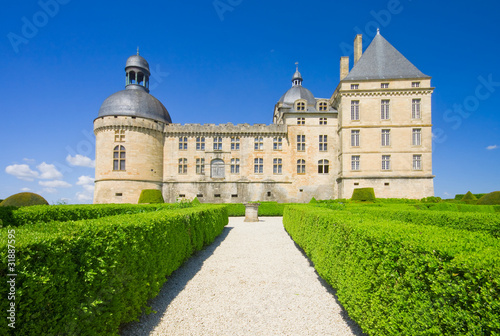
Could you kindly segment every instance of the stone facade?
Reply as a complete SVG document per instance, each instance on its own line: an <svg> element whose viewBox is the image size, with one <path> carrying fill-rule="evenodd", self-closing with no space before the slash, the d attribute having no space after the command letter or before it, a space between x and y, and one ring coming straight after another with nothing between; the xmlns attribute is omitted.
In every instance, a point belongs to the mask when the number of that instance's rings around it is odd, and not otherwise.
<svg viewBox="0 0 500 336"><path fill-rule="evenodd" d="M364 69L377 48L370 46L349 73L347 58L341 60L341 80L330 99L315 98L310 91L302 87L302 77L297 70L292 80L293 86L275 106L273 124L237 125L229 124L171 124L167 110L149 94L147 62L140 56L132 56L134 67L127 66L127 77L131 79L119 102L106 100L106 108L93 123L96 136L96 176L95 203L136 203L143 189L161 189L166 202L174 202L180 198L192 199L196 196L202 202L215 203L265 201L292 202L308 202L313 196L317 199L351 198L354 188L373 187L377 197L419 198L433 196L431 109L432 88L429 77L413 70L396 54L394 62L400 64L397 76L373 78ZM138 112L130 112L129 105L137 103L139 95L148 107L134 107ZM143 84L132 81L137 70L144 74ZM384 46L386 42L377 36L372 43ZM355 45L360 45L361 36L356 36Z"/></svg>

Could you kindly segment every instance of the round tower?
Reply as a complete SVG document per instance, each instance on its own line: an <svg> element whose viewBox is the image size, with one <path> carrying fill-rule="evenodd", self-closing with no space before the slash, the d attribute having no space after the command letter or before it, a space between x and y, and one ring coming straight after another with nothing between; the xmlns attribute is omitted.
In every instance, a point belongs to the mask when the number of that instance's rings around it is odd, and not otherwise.
<svg viewBox="0 0 500 336"><path fill-rule="evenodd" d="M162 190L163 176L164 126L172 122L167 110L159 100L149 94L149 82L150 72L148 62L138 54L130 56L125 64L126 82L125 90L114 93L104 101L94 122L94 132L96 136L96 161L94 203L137 203L142 189L155 189Z"/></svg>

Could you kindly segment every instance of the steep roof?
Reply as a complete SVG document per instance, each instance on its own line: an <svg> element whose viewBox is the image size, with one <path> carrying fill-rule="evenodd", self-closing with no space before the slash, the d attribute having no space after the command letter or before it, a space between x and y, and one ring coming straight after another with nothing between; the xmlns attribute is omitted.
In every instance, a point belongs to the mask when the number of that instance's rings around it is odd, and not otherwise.
<svg viewBox="0 0 500 336"><path fill-rule="evenodd" d="M349 81L363 80L386 79L415 78L431 78L419 70L383 37L378 33L371 43L358 61L348 75L344 80Z"/></svg>

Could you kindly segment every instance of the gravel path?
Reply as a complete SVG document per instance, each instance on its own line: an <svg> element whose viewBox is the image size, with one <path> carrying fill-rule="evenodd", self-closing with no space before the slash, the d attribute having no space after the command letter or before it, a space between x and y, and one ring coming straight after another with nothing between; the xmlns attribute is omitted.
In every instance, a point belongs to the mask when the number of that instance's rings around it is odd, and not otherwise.
<svg viewBox="0 0 500 336"><path fill-rule="evenodd" d="M180 268L172 274L157 297L150 303L157 313L140 317L140 322L130 323L123 328L122 335L283 335L363 335L358 326L351 320L339 305L331 289L316 273L310 263L284 230L281 217L263 217L259 223L243 223L243 217L230 218L229 224L212 245L196 254Z"/></svg>

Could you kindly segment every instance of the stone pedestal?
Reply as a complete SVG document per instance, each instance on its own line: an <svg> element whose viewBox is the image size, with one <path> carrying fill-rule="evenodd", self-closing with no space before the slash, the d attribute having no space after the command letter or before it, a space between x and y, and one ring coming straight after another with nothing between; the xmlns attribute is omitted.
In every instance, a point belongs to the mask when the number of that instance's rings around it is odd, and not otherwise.
<svg viewBox="0 0 500 336"><path fill-rule="evenodd" d="M257 222L259 221L258 216L258 208L260 204L261 203L244 203L245 207L245 218L244 222Z"/></svg>

